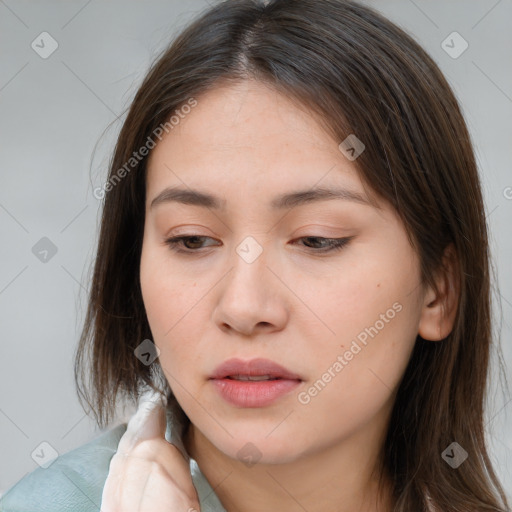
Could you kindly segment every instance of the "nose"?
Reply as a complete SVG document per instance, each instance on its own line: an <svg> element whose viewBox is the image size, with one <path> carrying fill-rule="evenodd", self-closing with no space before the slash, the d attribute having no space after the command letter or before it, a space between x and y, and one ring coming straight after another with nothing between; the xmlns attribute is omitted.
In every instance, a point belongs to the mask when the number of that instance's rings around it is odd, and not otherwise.
<svg viewBox="0 0 512 512"><path fill-rule="evenodd" d="M264 250L253 262L235 252L230 261L233 263L227 274L217 287L218 298L213 314L213 321L222 330L228 333L235 333L246 336L255 336L261 333L269 333L283 329L288 319L289 311L287 300L286 287L277 276L279 272L269 267L265 252Z"/></svg>

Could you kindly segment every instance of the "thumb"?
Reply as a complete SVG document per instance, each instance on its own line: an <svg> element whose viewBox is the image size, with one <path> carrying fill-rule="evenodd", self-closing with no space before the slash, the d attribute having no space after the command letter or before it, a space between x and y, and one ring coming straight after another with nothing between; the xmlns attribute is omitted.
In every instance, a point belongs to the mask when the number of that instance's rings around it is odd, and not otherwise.
<svg viewBox="0 0 512 512"><path fill-rule="evenodd" d="M167 403L166 397L150 388L141 394L138 407L136 412L131 418L128 423L127 428L118 445L118 451L122 453L129 453L140 441L158 438L165 438L167 423L165 411Z"/></svg>

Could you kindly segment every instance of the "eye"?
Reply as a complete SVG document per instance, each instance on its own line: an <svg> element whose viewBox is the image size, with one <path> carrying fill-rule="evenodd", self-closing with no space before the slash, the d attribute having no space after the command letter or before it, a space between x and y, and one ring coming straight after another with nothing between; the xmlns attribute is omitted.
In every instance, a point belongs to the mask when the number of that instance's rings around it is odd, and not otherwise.
<svg viewBox="0 0 512 512"><path fill-rule="evenodd" d="M340 250L354 237L334 238L327 238L311 236L303 237L298 240L310 240L317 241L319 240L325 242L322 248L318 249L315 249L315 252L319 252L323 253L332 251L336 250Z"/></svg>
<svg viewBox="0 0 512 512"><path fill-rule="evenodd" d="M174 251L180 253L187 253L198 252L197 249L198 240L206 239L211 237L195 235L182 235L184 236L171 237L164 242ZM178 246L182 243L186 248L191 250L184 250ZM191 241L192 247L188 247Z"/></svg>
<svg viewBox="0 0 512 512"><path fill-rule="evenodd" d="M197 249L201 249L201 240L208 239L212 239L210 237L197 235L181 235L183 236L172 237L165 240L165 244L169 246L171 250L178 253L190 254L202 252ZM306 244L306 247L315 253L327 253L333 251L338 251L345 247L353 237L335 238L329 238L310 236L302 237L296 240L300 240L315 241L323 241L323 246L314 248ZM182 249L183 245L186 249ZM313 245L319 245L314 243L313 243Z"/></svg>

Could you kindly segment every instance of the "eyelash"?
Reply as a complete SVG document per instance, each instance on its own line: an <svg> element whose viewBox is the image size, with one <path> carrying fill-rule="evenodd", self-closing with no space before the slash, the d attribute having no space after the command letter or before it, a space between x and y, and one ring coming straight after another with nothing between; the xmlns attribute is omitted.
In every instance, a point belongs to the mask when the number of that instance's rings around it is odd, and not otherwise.
<svg viewBox="0 0 512 512"><path fill-rule="evenodd" d="M322 254L340 250L344 248L353 237L337 238L330 238L311 236L304 236L306 237L301 237L297 240L308 239L326 240L330 242L326 249L320 249L308 248L313 252ZM191 255L200 252L198 249L192 249L184 250L177 247L183 241L196 238L197 239L206 239L211 237L196 235L181 235L183 236L172 237L165 240L165 244L169 246L173 252Z"/></svg>

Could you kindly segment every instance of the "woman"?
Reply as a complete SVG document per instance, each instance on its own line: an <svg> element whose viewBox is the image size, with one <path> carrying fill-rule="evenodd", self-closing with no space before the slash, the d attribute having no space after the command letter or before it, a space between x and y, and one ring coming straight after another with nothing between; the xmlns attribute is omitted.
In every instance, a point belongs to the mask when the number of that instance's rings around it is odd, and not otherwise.
<svg viewBox="0 0 512 512"><path fill-rule="evenodd" d="M81 476L53 491L70 509L113 510L337 511L394 512L425 511L507 511L508 503L487 454L483 415L491 339L489 258L484 206L471 141L457 101L437 65L407 34L370 8L345 0L276 0L268 3L243 0L220 3L191 23L153 65L135 97L117 142L107 183L99 193L105 200L93 284L76 364L79 391L95 412L100 427L108 424L120 393L138 399L145 386L162 392L163 400L143 400L128 429L125 424L55 467ZM27 497L22 485L5 497L21 509ZM86 456L93 466L84 477L75 462ZM44 478L41 471L25 487L34 490ZM90 361L91 384L84 378Z"/></svg>

